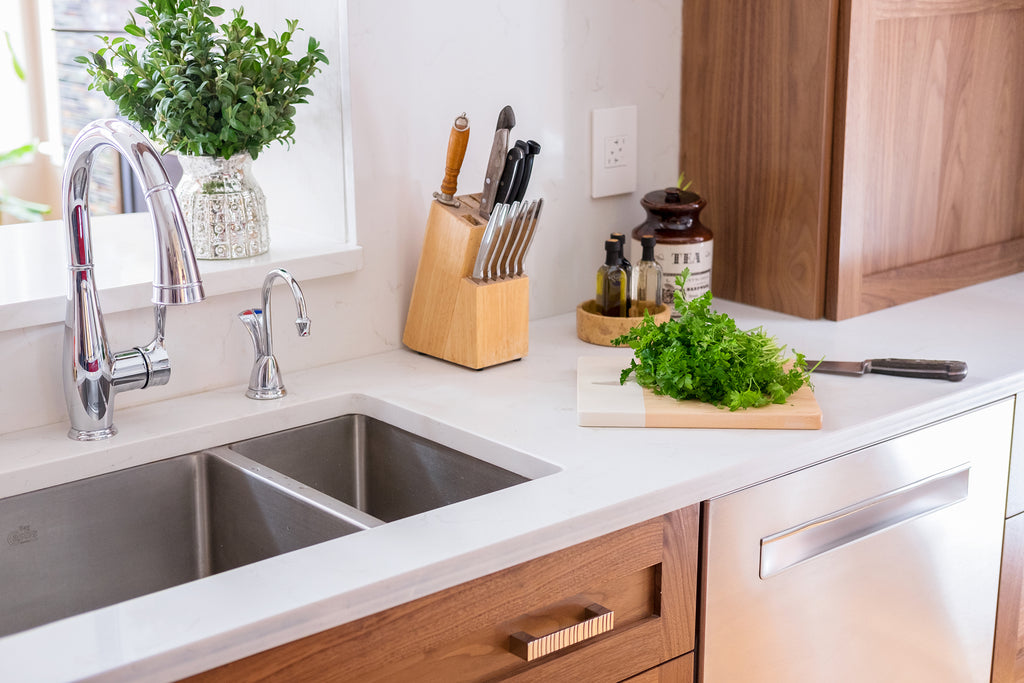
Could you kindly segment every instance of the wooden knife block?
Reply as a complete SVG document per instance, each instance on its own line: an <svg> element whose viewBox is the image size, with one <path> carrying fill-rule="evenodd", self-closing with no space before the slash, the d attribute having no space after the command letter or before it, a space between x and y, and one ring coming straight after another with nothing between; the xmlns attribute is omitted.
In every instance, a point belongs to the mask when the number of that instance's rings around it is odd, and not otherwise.
<svg viewBox="0 0 1024 683"><path fill-rule="evenodd" d="M413 350L475 369L479 369L524 357L528 350L529 281L525 276L478 284L470 278L487 222L478 216L479 195L458 196L462 204L457 208L432 201L425 236L402 342Z"/></svg>

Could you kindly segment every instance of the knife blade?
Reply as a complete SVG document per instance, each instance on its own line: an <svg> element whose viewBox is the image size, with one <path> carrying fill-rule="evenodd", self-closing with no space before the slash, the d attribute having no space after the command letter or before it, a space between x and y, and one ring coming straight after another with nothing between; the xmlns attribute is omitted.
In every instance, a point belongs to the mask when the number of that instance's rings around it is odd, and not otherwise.
<svg viewBox="0 0 1024 683"><path fill-rule="evenodd" d="M515 275L518 277L524 275L524 266L525 258L531 246L536 233L536 228L544 203L543 197L534 202L534 210L529 223L526 228L521 251L517 254Z"/></svg>
<svg viewBox="0 0 1024 683"><path fill-rule="evenodd" d="M514 195L513 199L520 201L524 198L532 173L532 169L534 164L534 157L540 152L541 148L540 144L533 140L526 141L527 147L523 173Z"/></svg>
<svg viewBox="0 0 1024 683"><path fill-rule="evenodd" d="M483 218L488 218L495 205L495 199L498 182L504 169L505 159L508 149L509 132L515 125L515 116L511 106L507 105L500 112L497 120L495 133L486 171L485 179L479 207L479 215Z"/></svg>
<svg viewBox="0 0 1024 683"><path fill-rule="evenodd" d="M433 196L437 201L450 206L459 207L462 203L454 198L457 188L457 182L468 144L470 126L465 111L455 118L450 133L445 166L445 173L440 186L440 192L434 192Z"/></svg>
<svg viewBox="0 0 1024 683"><path fill-rule="evenodd" d="M477 256L472 273L472 278L481 282L484 278L484 271L490 255L493 251L495 234L497 230L499 221L503 219L504 211L495 211L490 216L479 246Z"/></svg>
<svg viewBox="0 0 1024 683"><path fill-rule="evenodd" d="M812 371L830 374L859 375L870 373L926 379L939 379L951 381L962 381L967 375L967 364L961 361L886 358L882 359L871 359L858 362L828 361L819 361Z"/></svg>
<svg viewBox="0 0 1024 683"><path fill-rule="evenodd" d="M517 145L508 151L502 175L498 183L495 199L495 204L511 203L513 200L512 196L522 176L525 157L524 151Z"/></svg>

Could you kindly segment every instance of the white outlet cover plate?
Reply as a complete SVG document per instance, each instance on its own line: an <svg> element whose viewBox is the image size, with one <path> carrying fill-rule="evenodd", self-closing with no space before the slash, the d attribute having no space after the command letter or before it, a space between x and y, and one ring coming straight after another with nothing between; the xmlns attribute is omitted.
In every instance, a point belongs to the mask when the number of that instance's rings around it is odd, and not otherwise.
<svg viewBox="0 0 1024 683"><path fill-rule="evenodd" d="M637 188L637 107L633 105L592 110L592 197L597 198L635 192ZM609 140L622 140L622 154L613 165L606 164Z"/></svg>

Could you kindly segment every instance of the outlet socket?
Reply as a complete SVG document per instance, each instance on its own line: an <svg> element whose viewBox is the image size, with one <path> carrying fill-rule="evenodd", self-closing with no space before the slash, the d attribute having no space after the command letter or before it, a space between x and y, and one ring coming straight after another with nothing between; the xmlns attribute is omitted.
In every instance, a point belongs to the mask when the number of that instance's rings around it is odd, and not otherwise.
<svg viewBox="0 0 1024 683"><path fill-rule="evenodd" d="M637 106L632 105L620 107L592 110L592 197L596 198L634 192L637 188Z"/></svg>

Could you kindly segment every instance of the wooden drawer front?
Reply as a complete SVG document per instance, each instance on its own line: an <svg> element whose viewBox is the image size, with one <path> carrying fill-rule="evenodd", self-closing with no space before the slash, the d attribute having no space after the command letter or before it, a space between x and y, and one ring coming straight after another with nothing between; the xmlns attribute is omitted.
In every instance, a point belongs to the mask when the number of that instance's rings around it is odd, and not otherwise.
<svg viewBox="0 0 1024 683"><path fill-rule="evenodd" d="M694 681L695 671L694 667L695 663L694 655L692 652L668 661L654 668L632 677L622 683L690 683Z"/></svg>
<svg viewBox="0 0 1024 683"><path fill-rule="evenodd" d="M522 564L198 675L196 681L401 681L557 680L618 681L694 649L698 518L697 505ZM538 638L582 621L585 608L594 602L614 611L614 629L529 663L509 651L509 636L522 630Z"/></svg>
<svg viewBox="0 0 1024 683"><path fill-rule="evenodd" d="M1024 680L1024 513L1006 520L1004 530L1004 540L995 630L992 683L1011 683Z"/></svg>

